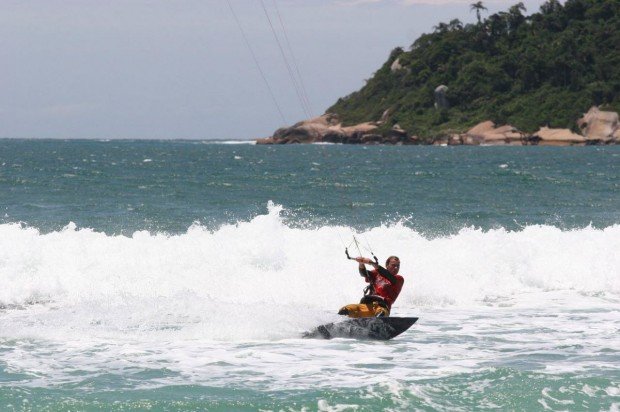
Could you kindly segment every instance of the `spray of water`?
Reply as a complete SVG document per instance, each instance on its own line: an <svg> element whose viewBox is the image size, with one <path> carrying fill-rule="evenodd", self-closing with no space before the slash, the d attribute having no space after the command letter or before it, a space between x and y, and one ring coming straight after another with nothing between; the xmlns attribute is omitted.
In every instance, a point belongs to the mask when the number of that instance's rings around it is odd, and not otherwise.
<svg viewBox="0 0 620 412"><path fill-rule="evenodd" d="M140 231L130 236L111 236L88 229L78 229L72 224L57 232L42 234L36 229L17 224L0 224L0 306L4 319L2 329L22 330L24 335L60 336L67 333L148 335L153 332L219 339L282 337L334 318L339 306L359 300L364 283L357 273L357 264L346 259L339 236L353 233L351 228L339 226L305 229L288 227L280 217L282 207L270 203L268 213L250 220L212 229L195 224L180 236ZM545 304L545 294L558 292L581 296L599 296L617 300L620 293L620 225L600 229L589 227L567 231L550 226L529 226L515 232L499 229L486 231L466 227L454 235L430 239L403 225L397 224L372 228L358 235L372 245L373 251L381 259L393 254L401 258L405 286L394 308L395 313L414 313L420 307L456 306L471 307L493 304Z"/></svg>

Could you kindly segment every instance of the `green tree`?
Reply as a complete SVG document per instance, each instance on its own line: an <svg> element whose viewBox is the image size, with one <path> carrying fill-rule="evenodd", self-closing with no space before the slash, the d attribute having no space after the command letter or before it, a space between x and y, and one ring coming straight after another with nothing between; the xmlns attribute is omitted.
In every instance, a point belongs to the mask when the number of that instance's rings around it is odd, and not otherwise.
<svg viewBox="0 0 620 412"><path fill-rule="evenodd" d="M478 23L480 24L481 22L481 11L484 10L489 10L484 6L482 1L479 1L470 5L470 10L475 10L477 18Z"/></svg>
<svg viewBox="0 0 620 412"><path fill-rule="evenodd" d="M522 12L526 12L526 8L522 2L520 2L515 5L509 8L508 13L508 17L507 15L508 21L509 31L514 31L525 21L525 17L523 16Z"/></svg>
<svg viewBox="0 0 620 412"><path fill-rule="evenodd" d="M390 121L386 123L386 133L395 121L409 133L429 137L466 130L484 119L508 123L525 132L533 132L543 125L555 127L574 127L576 120L593 105L603 105L607 109L620 111L620 0L548 0L541 7L540 12L525 17L523 3L517 3L504 12L495 13L476 24L464 25L458 20L437 24L433 32L421 35L408 50L397 48L361 89L340 100L326 111L338 114L346 125L379 119L386 108L391 110ZM450 108L438 113L434 106L434 89L440 85L447 85ZM396 57L407 70L392 72L390 68ZM486 10L481 1L472 5L472 10Z"/></svg>

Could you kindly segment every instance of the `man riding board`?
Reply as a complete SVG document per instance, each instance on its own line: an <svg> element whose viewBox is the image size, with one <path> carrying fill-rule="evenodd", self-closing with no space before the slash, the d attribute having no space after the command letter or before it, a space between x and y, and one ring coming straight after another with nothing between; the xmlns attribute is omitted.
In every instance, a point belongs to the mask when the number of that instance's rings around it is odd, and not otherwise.
<svg viewBox="0 0 620 412"><path fill-rule="evenodd" d="M353 318L366 317L370 317L389 316L391 307L401 291L404 282L404 278L398 274L400 267L400 261L398 257L394 256L390 256L386 261L386 268L379 265L368 258L360 257L353 259L359 263L359 272L365 279L369 285L364 291L364 295L359 304L350 304L342 307L337 314L346 315ZM374 270L368 271L365 266L367 264L373 266Z"/></svg>

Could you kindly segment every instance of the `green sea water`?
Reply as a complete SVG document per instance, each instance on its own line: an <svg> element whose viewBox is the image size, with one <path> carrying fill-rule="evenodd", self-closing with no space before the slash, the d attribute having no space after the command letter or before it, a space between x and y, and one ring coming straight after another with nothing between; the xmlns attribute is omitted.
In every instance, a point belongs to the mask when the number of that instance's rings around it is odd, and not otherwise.
<svg viewBox="0 0 620 412"><path fill-rule="evenodd" d="M292 224L345 224L364 228L408 218L407 225L425 232L453 232L465 226L517 228L529 224L550 224L561 228L582 227L591 223L597 227L605 227L620 222L619 179L620 147L555 148L545 147L410 147L329 145L271 146L211 144L197 141L44 141L0 139L0 189L4 195L1 206L5 222L21 221L46 231L59 229L71 221L82 227L116 233L146 229L154 231L183 232L195 221L210 225L249 219L264 212L269 200L285 206Z"/></svg>
<svg viewBox="0 0 620 412"><path fill-rule="evenodd" d="M406 147L322 145L256 146L241 142L28 140L0 139L0 410L32 411L97 410L285 410L360 411L393 410L619 410L620 402L620 147ZM343 253L346 245L356 254L400 257L405 284L392 315L421 318L409 331L389 342L301 339L302 333L322 323L338 321L337 308L359 300L364 283ZM351 244L353 234L360 240L360 251Z"/></svg>

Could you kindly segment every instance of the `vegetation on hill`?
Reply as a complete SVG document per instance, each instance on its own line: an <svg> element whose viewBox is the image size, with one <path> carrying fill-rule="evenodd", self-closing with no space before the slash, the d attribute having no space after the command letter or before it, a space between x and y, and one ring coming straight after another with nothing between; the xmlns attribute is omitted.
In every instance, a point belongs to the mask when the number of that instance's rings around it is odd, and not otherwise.
<svg viewBox="0 0 620 412"><path fill-rule="evenodd" d="M567 0L563 5L557 0L547 0L537 13L525 17L525 7L520 3L482 20L479 13L486 9L481 1L471 5L478 16L478 23L464 25L458 20L438 24L433 33L423 35L414 42L409 51L397 48L392 51L387 61L360 90L340 100L326 111L338 114L346 125L380 119L387 109L391 113L382 129L387 130L397 123L409 133L428 139L454 132L461 132L482 121L490 119L499 124L510 124L525 132L532 132L543 126L575 129L575 121L594 104L620 112L620 0ZM446 85L449 108L435 109L434 90L440 85ZM391 68L397 59L401 69Z"/></svg>

